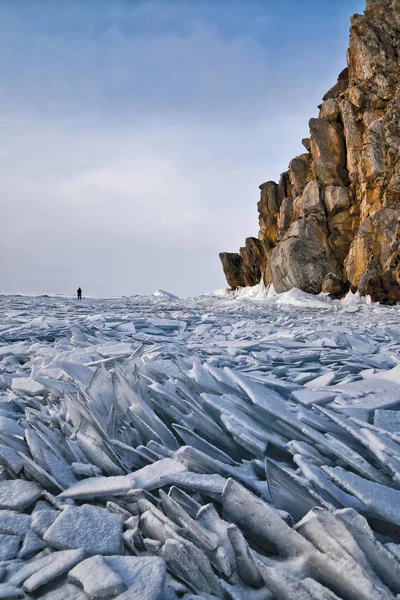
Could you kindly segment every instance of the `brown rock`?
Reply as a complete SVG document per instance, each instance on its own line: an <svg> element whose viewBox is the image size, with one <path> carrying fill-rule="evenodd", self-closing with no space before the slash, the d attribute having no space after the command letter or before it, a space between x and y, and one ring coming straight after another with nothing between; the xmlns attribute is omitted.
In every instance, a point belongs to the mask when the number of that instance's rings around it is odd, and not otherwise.
<svg viewBox="0 0 400 600"><path fill-rule="evenodd" d="M292 191L292 196L295 197L301 195L307 183L314 178L313 168L310 155L308 154L303 154L298 156L291 161L289 165L289 175Z"/></svg>
<svg viewBox="0 0 400 600"><path fill-rule="evenodd" d="M317 292L323 288L334 294L339 294L339 284L372 296L373 300L388 303L397 302L400 288L400 7L400 0L367 0L365 15L353 15L351 21L348 66L339 76L337 83L325 94L318 119L310 120L311 138L302 140L307 152L293 159L278 183L268 182L261 187L261 198L259 204L260 246L246 244L240 255L222 255L233 259L223 259L231 281L255 281L258 267L265 281L272 281L279 292L294 286Z"/></svg>
<svg viewBox="0 0 400 600"><path fill-rule="evenodd" d="M307 217L311 215L314 215L321 218L325 218L325 212L323 204L320 197L320 192L318 184L316 181L310 181L304 189L302 199L302 216Z"/></svg>
<svg viewBox="0 0 400 600"><path fill-rule="evenodd" d="M321 119L311 119L309 123L311 134L311 151L315 166L315 170L319 181L323 186L338 185L348 181L348 173L346 169L346 156L344 136L342 126L338 123L330 123Z"/></svg>
<svg viewBox="0 0 400 600"><path fill-rule="evenodd" d="M290 238L300 238L304 233L304 223L305 223L304 219L299 218L291 223L288 229L283 236L281 241L284 241L289 239ZM301 197L298 198L301 199Z"/></svg>
<svg viewBox="0 0 400 600"><path fill-rule="evenodd" d="M280 205L284 198L292 196L292 192L290 180L288 171L282 173L280 177L278 186L278 190L279 204L280 202Z"/></svg>
<svg viewBox="0 0 400 600"><path fill-rule="evenodd" d="M392 9L385 7L380 3L374 2L368 9L365 15L354 15L351 19L352 24L350 42L348 53L350 85L360 86L369 93L373 93L383 99L390 99L392 92L392 80L397 76L396 49L393 39L395 21Z"/></svg>
<svg viewBox="0 0 400 600"><path fill-rule="evenodd" d="M390 270L368 279L366 283L365 293L371 296L372 302L379 302L390 305L395 304L400 301L400 291L399 282Z"/></svg>
<svg viewBox="0 0 400 600"><path fill-rule="evenodd" d="M340 114L340 110L336 99L332 98L323 102L321 106L319 117L321 119L334 122L339 120Z"/></svg>
<svg viewBox="0 0 400 600"><path fill-rule="evenodd" d="M350 205L350 200L349 189L344 187L338 186L329 186L325 188L324 197L324 202L329 215L333 216L337 213L347 209Z"/></svg>
<svg viewBox="0 0 400 600"><path fill-rule="evenodd" d="M286 231L289 227L292 220L293 203L292 198L285 197L282 202L278 219L278 238L279 240Z"/></svg>
<svg viewBox="0 0 400 600"><path fill-rule="evenodd" d="M234 289L238 286L252 286L259 283L266 269L267 257L270 247L255 237L250 237L245 240L245 246L240 249L240 254L232 253L220 253L220 258L227 281L231 288Z"/></svg>
<svg viewBox="0 0 400 600"><path fill-rule="evenodd" d="M361 159L361 169L364 179L373 179L385 172L386 167L385 156L385 144L383 136L382 123L382 119L378 119L373 121L364 134L364 144Z"/></svg>
<svg viewBox="0 0 400 600"><path fill-rule="evenodd" d="M351 181L357 182L359 167L359 159L362 146L362 140L364 129L364 125L360 120L357 112L354 106L347 98L343 98L340 103L341 114L344 127L344 133L346 141L346 166L348 170Z"/></svg>
<svg viewBox="0 0 400 600"><path fill-rule="evenodd" d="M340 272L341 268L329 245L325 228L313 217L300 220L293 224L295 230L290 229L283 239L269 254L268 269L276 290L279 293L289 290L295 286L307 292L316 294L320 293L325 275L330 272Z"/></svg>
<svg viewBox="0 0 400 600"><path fill-rule="evenodd" d="M265 214L277 214L280 208L279 203L278 189L278 185L273 181L269 181L262 184L259 187L261 191L259 204Z"/></svg>
<svg viewBox="0 0 400 600"><path fill-rule="evenodd" d="M337 83L324 95L323 100L325 101L332 98L336 98L345 92L349 84L349 72L347 66L339 75Z"/></svg>
<svg viewBox="0 0 400 600"><path fill-rule="evenodd" d="M298 196L293 200L292 205L292 223L303 217L303 198L302 196Z"/></svg>
<svg viewBox="0 0 400 600"><path fill-rule="evenodd" d="M259 234L259 238L261 242L266 243L268 247L276 245L278 232L277 228L277 224L280 208L280 198L282 193L286 187L285 174L283 174L279 185L272 181L269 181L260 185L260 201L258 202L259 222L260 229Z"/></svg>
<svg viewBox="0 0 400 600"><path fill-rule="evenodd" d="M240 248L240 255L242 259L242 268L245 285L248 286L256 285L260 282L262 275L261 268L264 255L262 245L259 239L252 237L248 237L245 242L245 247Z"/></svg>
<svg viewBox="0 0 400 600"><path fill-rule="evenodd" d="M260 216L259 221L260 226L259 237L260 241L269 242L273 247L277 242L277 225L278 215L267 215L265 216Z"/></svg>
<svg viewBox="0 0 400 600"><path fill-rule="evenodd" d="M391 3L392 0L366 0L366 11L370 10L375 6L381 5L382 6L386 7L390 7Z"/></svg>
<svg viewBox="0 0 400 600"><path fill-rule="evenodd" d="M355 235L359 221L359 217L358 214L352 214L351 209L347 209L336 214L328 221L328 226L330 234L329 239L330 244L341 263L344 262L348 254Z"/></svg>
<svg viewBox="0 0 400 600"><path fill-rule="evenodd" d="M324 278L322 283L322 287L321 292L329 294L331 298L337 299L343 297L347 292L350 286L344 282L341 277L333 273L328 273Z"/></svg>
<svg viewBox="0 0 400 600"><path fill-rule="evenodd" d="M376 246L374 254L377 255L381 264L386 267L387 263L391 259L393 252L398 250L400 237L400 205L396 208L383 208L375 212L371 217L372 224L374 235L374 241Z"/></svg>
<svg viewBox="0 0 400 600"><path fill-rule="evenodd" d="M350 209L347 210L342 211L333 216L328 222L329 228L332 232L336 230L338 231L340 235L346 237L349 245L354 238L355 232L357 228L358 224L358 215L352 215ZM335 244L332 245L335 247Z"/></svg>
<svg viewBox="0 0 400 600"><path fill-rule="evenodd" d="M228 253L224 252L219 254L220 259L223 267L224 273L228 284L233 290L238 286L246 286L243 270L243 262L241 256L237 253Z"/></svg>

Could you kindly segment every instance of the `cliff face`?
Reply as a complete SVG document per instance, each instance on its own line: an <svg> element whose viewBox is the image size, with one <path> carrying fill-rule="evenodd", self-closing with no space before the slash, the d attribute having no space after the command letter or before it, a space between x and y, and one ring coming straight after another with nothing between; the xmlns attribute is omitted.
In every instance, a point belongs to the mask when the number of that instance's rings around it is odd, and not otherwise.
<svg viewBox="0 0 400 600"><path fill-rule="evenodd" d="M347 55L348 67L339 76L337 83L324 96L318 117L310 120L310 137L302 140L306 152L291 161L287 172L282 174L278 183L270 181L260 186L261 194L258 206L260 230L258 238L248 238L238 254L221 252L220 256L228 283L232 287L257 284L263 276L266 285L272 281L278 293L297 287L312 293L326 291L336 298L344 294L350 286L372 296L373 300L391 304L400 299L400 11L400 0L367 0L365 14L351 17L350 43Z"/></svg>

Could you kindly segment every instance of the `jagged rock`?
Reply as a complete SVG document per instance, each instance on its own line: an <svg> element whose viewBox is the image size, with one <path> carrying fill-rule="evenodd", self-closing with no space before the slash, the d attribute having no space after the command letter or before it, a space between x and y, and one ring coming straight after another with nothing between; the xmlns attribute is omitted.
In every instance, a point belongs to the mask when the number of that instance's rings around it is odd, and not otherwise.
<svg viewBox="0 0 400 600"><path fill-rule="evenodd" d="M263 251L262 244L258 238L250 237L245 240L245 247L240 248L240 254L243 266L242 268L244 277L245 285L255 285L259 283L262 277L263 259L266 255Z"/></svg>
<svg viewBox="0 0 400 600"><path fill-rule="evenodd" d="M336 100L337 99L331 98L324 101L321 107L320 111L319 118L324 120L333 122L338 120L340 116L340 110Z"/></svg>
<svg viewBox="0 0 400 600"><path fill-rule="evenodd" d="M348 188L343 187L339 186L329 186L325 188L324 199L325 206L329 214L332 216L339 212L347 209L350 205L350 201L349 192Z"/></svg>
<svg viewBox="0 0 400 600"><path fill-rule="evenodd" d="M325 101L332 98L336 98L345 92L349 84L349 72L348 67L344 68L338 77L337 83L323 96L323 101Z"/></svg>
<svg viewBox="0 0 400 600"><path fill-rule="evenodd" d="M350 282L355 282L357 286L363 293L371 295L373 300L391 304L400 299L399 289L400 275L397 259L399 252L400 226L400 209L396 207L379 210L372 215L367 217L361 224L347 256L345 262L345 271Z"/></svg>
<svg viewBox="0 0 400 600"><path fill-rule="evenodd" d="M366 0L366 10L372 9L371 8L375 5L381 5L386 7L390 7L391 1L392 0Z"/></svg>
<svg viewBox="0 0 400 600"><path fill-rule="evenodd" d="M277 216L276 212L274 215L266 214L264 216L260 215L259 219L259 223L260 227L259 236L260 240L268 240L272 247L276 244L277 238Z"/></svg>
<svg viewBox="0 0 400 600"><path fill-rule="evenodd" d="M348 174L345 166L346 164L345 139L344 141L343 127L338 123L331 123L322 119L316 119L312 118L309 123L311 134L311 151L315 166L315 170L319 181L323 186L334 185L340 185L341 182L347 180Z"/></svg>
<svg viewBox="0 0 400 600"><path fill-rule="evenodd" d="M279 197L279 187L275 182L269 181L259 186L261 191L260 196L260 200L258 204L260 231L259 236L260 240L268 240L273 245L275 245L277 241L277 219L280 208Z"/></svg>
<svg viewBox="0 0 400 600"><path fill-rule="evenodd" d="M343 282L342 278L333 273L328 273L323 279L321 291L324 293L328 293L331 297L336 299L342 297L348 290L348 286Z"/></svg>
<svg viewBox="0 0 400 600"><path fill-rule="evenodd" d="M246 238L244 247L240 248L240 254L232 253L221 253L220 258L223 265L225 275L228 283L232 288L256 285L260 282L264 270L267 253L265 249L265 244L258 239L253 237Z"/></svg>
<svg viewBox="0 0 400 600"><path fill-rule="evenodd" d="M337 83L326 93L320 106L319 117L310 119L311 136L301 141L308 152L296 157L289 163L289 170L282 175L278 184L269 181L261 187L261 199L258 205L259 211L261 248L254 245L255 260L246 249L245 261L223 258L224 269L229 282L255 281L247 274L258 264L266 283L272 281L278 291L296 286L308 291L320 291L324 277L332 273L343 279L343 285L370 295L373 300L391 304L399 300L400 278L400 54L400 0L367 0L365 14L351 17L350 42L347 56L348 66L339 75ZM321 239L323 251L318 252L316 248ZM311 224L310 219L318 221L319 225ZM309 251L309 261L304 260ZM298 273L304 267L305 273Z"/></svg>
<svg viewBox="0 0 400 600"><path fill-rule="evenodd" d="M278 195L280 204L281 204L284 198L292 196L292 192L289 174L288 170L280 175L280 178L278 186Z"/></svg>
<svg viewBox="0 0 400 600"><path fill-rule="evenodd" d="M287 197L283 199L280 209L280 212L278 218L278 238L280 239L285 232L289 227L292 220L293 202L291 197Z"/></svg>
<svg viewBox="0 0 400 600"><path fill-rule="evenodd" d="M357 207L351 207L350 209L339 212L336 214L329 220L328 225L330 233L329 239L331 246L338 257L341 263L344 261L349 252L349 251L359 219L357 211Z"/></svg>
<svg viewBox="0 0 400 600"><path fill-rule="evenodd" d="M259 203L261 207L265 206L268 213L271 214L276 214L279 210L278 187L276 183L272 181L269 181L259 186L261 192L261 198Z"/></svg>
<svg viewBox="0 0 400 600"><path fill-rule="evenodd" d="M358 120L357 113L354 105L348 100L348 99L343 98L340 103L341 116L343 121L345 140L346 138L346 165L349 173L349 177L352 182L356 182L358 177L358 165L362 143L363 125ZM348 142L352 139L352 143Z"/></svg>
<svg viewBox="0 0 400 600"><path fill-rule="evenodd" d="M313 175L311 158L309 154L303 154L298 156L291 161L289 165L289 176L292 189L292 196L295 197L301 195L307 183L313 179L314 179Z"/></svg>
<svg viewBox="0 0 400 600"><path fill-rule="evenodd" d="M274 283L276 291L280 293L296 287L308 292L317 294L321 292L322 284L326 273L340 271L340 267L328 244L327 233L325 229L314 217L295 221L280 243L270 252L268 266L271 278Z"/></svg>
<svg viewBox="0 0 400 600"><path fill-rule="evenodd" d="M368 279L365 286L365 290L367 295L371 296L371 299L375 302L379 301L389 305L396 304L400 299L400 293L398 280L390 270L384 273ZM398 254L397 257L400 261L400 257Z"/></svg>
<svg viewBox="0 0 400 600"><path fill-rule="evenodd" d="M364 136L364 146L361 158L361 169L365 180L366 179L374 179L385 171L384 143L381 119L377 119L370 124Z"/></svg>
<svg viewBox="0 0 400 600"><path fill-rule="evenodd" d="M292 207L292 223L294 223L298 220L303 217L303 199L302 195L297 197L293 200Z"/></svg>
<svg viewBox="0 0 400 600"><path fill-rule="evenodd" d="M325 212L323 204L320 197L320 190L317 181L310 181L306 186L303 192L302 201L302 216L307 217L313 215L323 218L325 216Z"/></svg>
<svg viewBox="0 0 400 600"><path fill-rule="evenodd" d="M229 286L234 289L238 286L245 286L245 279L243 271L243 261L239 253L219 253L220 260L221 260L225 276L227 280Z"/></svg>

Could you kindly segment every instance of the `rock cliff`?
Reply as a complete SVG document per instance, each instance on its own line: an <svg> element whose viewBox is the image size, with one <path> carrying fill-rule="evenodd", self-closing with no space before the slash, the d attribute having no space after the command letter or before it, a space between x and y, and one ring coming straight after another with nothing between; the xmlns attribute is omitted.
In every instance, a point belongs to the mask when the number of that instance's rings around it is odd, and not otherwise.
<svg viewBox="0 0 400 600"><path fill-rule="evenodd" d="M310 137L302 140L306 152L292 159L286 172L281 175L278 183L271 181L262 184L258 206L260 230L257 238L248 238L239 253L221 253L220 258L230 287L254 285L263 277L266 284L272 282L279 293L297 287L311 293L328 292L335 297L341 297L350 287L371 296L373 300L391 304L400 300L400 6L400 0L367 0L365 14L351 17L350 41L347 57L348 66L339 76L337 82L325 95L319 109L319 117L309 120Z"/></svg>

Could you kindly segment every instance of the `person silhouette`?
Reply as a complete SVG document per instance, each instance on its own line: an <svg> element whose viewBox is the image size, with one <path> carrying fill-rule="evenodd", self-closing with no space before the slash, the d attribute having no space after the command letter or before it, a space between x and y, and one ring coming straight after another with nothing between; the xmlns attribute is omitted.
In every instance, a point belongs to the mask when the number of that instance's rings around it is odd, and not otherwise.
<svg viewBox="0 0 400 600"><path fill-rule="evenodd" d="M81 300L82 298L82 290L80 286L77 291L77 296L78 300Z"/></svg>

